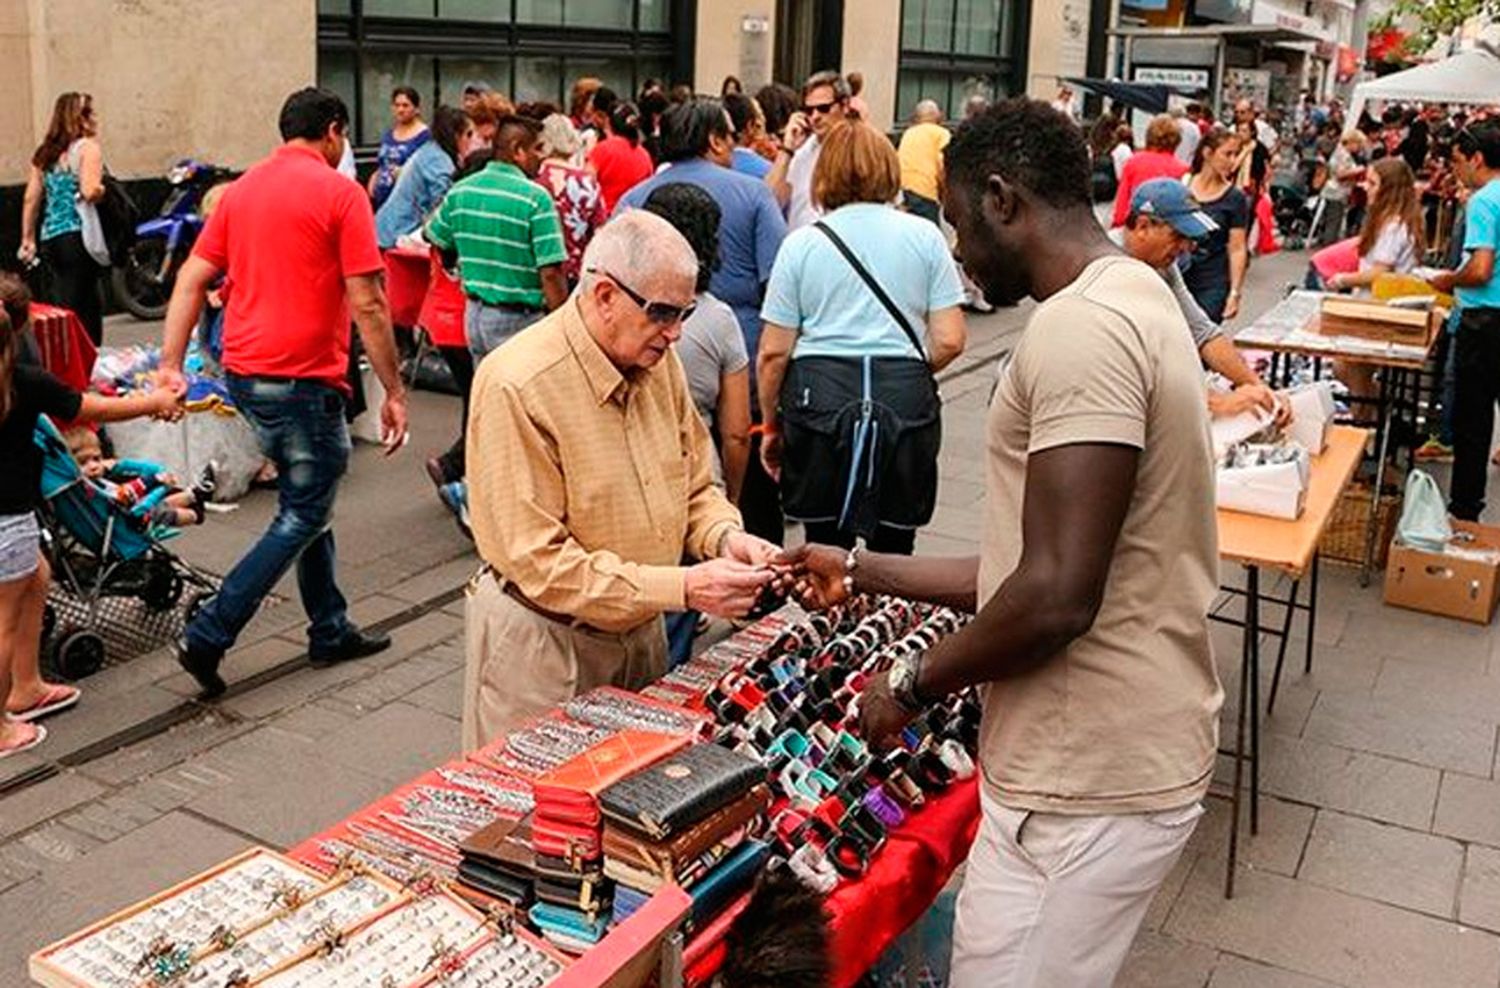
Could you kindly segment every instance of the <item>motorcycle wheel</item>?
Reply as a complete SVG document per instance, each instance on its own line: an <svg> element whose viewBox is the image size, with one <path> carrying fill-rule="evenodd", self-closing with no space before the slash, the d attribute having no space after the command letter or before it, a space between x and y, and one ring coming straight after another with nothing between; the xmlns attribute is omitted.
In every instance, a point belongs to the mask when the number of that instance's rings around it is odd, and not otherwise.
<svg viewBox="0 0 1500 988"><path fill-rule="evenodd" d="M175 264L164 281L158 281L166 245L160 238L139 240L129 248L124 263L112 269L112 286L117 299L136 319L155 320L164 318L175 280Z"/></svg>

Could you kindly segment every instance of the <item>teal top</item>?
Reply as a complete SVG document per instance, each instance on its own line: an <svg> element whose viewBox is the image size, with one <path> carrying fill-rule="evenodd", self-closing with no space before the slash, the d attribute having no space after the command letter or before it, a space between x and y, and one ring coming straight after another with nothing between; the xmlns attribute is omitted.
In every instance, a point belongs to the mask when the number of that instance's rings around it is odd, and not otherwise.
<svg viewBox="0 0 1500 988"><path fill-rule="evenodd" d="M44 196L40 240L45 241L67 234L81 231L81 221L76 204L79 191L78 176L72 171L63 169L60 163L43 173Z"/></svg>
<svg viewBox="0 0 1500 988"><path fill-rule="evenodd" d="M1464 242L1465 260L1475 249L1488 249L1500 253L1500 179L1492 179L1482 188L1471 195L1466 208L1466 230ZM1455 290L1460 308L1500 308L1500 270L1497 271L1485 285L1469 288L1461 287Z"/></svg>

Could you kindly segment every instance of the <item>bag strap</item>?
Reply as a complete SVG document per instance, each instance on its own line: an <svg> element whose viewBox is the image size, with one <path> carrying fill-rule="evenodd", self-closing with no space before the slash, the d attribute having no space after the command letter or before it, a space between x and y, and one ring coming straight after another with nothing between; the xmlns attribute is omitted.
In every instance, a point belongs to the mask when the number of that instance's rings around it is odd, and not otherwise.
<svg viewBox="0 0 1500 988"><path fill-rule="evenodd" d="M895 303L847 245L824 221L820 220L812 224L829 239L902 329L921 357L925 360L926 354L919 337L911 325L905 314Z"/></svg>

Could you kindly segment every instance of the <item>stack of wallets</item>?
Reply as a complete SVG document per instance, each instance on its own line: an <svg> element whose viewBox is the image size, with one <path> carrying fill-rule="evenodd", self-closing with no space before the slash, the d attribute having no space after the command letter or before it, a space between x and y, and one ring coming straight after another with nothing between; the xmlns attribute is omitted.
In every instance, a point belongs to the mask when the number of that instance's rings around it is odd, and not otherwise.
<svg viewBox="0 0 1500 988"><path fill-rule="evenodd" d="M603 817L600 807L600 795L618 782L669 757L691 742L687 736L625 730L571 759L539 778L534 785L535 807L531 819L530 845L532 854L534 904L530 906L529 917L546 938L563 951L579 953L602 938L612 907L613 884L603 873Z"/></svg>
<svg viewBox="0 0 1500 988"><path fill-rule="evenodd" d="M532 815L528 814L519 820L501 819L481 829L459 845L461 857L457 872L458 880L466 886L506 902L519 911L529 908L535 898L537 879L536 858L531 842Z"/></svg>
<svg viewBox="0 0 1500 988"><path fill-rule="evenodd" d="M762 761L711 743L689 747L607 788L599 797L604 818L604 875L617 884L613 920L622 921L666 883L675 883L694 895L693 919L709 918L748 886L765 860L765 847L752 839L763 831L771 797Z"/></svg>

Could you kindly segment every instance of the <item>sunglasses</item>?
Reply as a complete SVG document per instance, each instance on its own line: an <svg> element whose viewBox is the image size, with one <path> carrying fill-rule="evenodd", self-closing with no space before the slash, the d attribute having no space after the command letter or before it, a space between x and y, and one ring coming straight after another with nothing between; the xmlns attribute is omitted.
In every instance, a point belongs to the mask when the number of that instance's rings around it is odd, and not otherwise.
<svg viewBox="0 0 1500 988"><path fill-rule="evenodd" d="M803 112L809 115L825 115L831 112L833 108L839 105L839 101L835 100L817 104L804 104L802 108Z"/></svg>
<svg viewBox="0 0 1500 988"><path fill-rule="evenodd" d="M602 268L590 267L587 271L607 278L625 293L645 314L652 323L662 326L668 326L685 321L695 312L698 303L694 302L681 306L666 302L648 300L616 276Z"/></svg>

